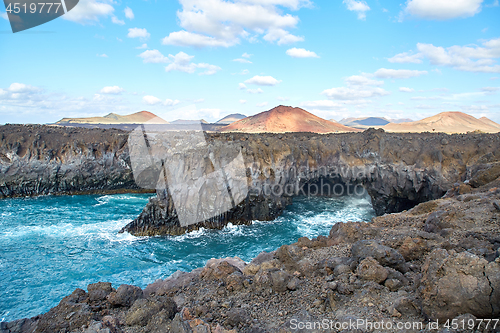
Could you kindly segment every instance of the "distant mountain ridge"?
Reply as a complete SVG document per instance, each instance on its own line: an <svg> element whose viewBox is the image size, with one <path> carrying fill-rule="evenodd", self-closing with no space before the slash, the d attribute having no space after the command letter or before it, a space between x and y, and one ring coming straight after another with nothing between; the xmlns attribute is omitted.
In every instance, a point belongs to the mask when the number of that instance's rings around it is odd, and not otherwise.
<svg viewBox="0 0 500 333"><path fill-rule="evenodd" d="M390 123L398 123L411 122L414 120L408 119L390 119L383 117L362 117L360 118L345 118L339 121L340 124L351 127L362 129L366 129L372 127L379 128L386 125Z"/></svg>
<svg viewBox="0 0 500 333"><path fill-rule="evenodd" d="M244 118L229 125L221 129L221 131L228 132L260 133L269 132L273 133L296 132L309 132L320 133L343 132L357 132L361 130L349 127L340 124L332 122L316 116L301 108L280 105L270 110L262 112L256 115Z"/></svg>
<svg viewBox="0 0 500 333"><path fill-rule="evenodd" d="M478 131L489 133L495 133L500 132L500 125L485 117L478 119L470 115L460 112L443 112L436 115L412 122L397 124L391 123L381 127L388 132L413 132L417 133L424 132L442 132L451 134L454 133L464 133Z"/></svg>
<svg viewBox="0 0 500 333"><path fill-rule="evenodd" d="M228 115L221 119L216 122L216 124L230 124L236 121L246 118L248 116L242 115L244 114L234 113L236 114L232 114Z"/></svg>
<svg viewBox="0 0 500 333"><path fill-rule="evenodd" d="M168 122L148 111L142 111L127 115L119 115L114 113L110 113L103 117L94 117L72 118L64 118L54 124L59 125L82 124L138 124L148 122L154 124L168 124Z"/></svg>

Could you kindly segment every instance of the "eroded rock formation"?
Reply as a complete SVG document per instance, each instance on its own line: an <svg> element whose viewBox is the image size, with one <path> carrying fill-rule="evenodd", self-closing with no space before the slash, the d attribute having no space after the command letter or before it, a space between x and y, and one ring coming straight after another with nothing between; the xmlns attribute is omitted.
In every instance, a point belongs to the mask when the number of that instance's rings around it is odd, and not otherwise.
<svg viewBox="0 0 500 333"><path fill-rule="evenodd" d="M45 314L0 325L0 333L36 333L41 332L102 333L117 332L132 333L155 332L189 333L200 332L307 332L373 331L369 323L387 323L380 331L431 332L451 332L452 320L462 326L456 332L498 332L498 323L481 319L495 319L500 317L500 211L497 207L500 199L500 176L494 181L475 189L462 182L453 187L444 198L423 203L405 212L376 217L369 223L359 222L339 223L332 227L329 235L310 239L303 237L293 244L283 245L273 252L262 252L248 264L237 257L209 260L204 267L188 272L177 272L165 280L158 280L143 289L123 284L115 290L108 282L88 285L88 292L78 289ZM310 325L327 320L327 328L305 329ZM354 322L358 326L337 326ZM411 325L397 328L398 323ZM297 329L300 321L304 329Z"/></svg>
<svg viewBox="0 0 500 333"><path fill-rule="evenodd" d="M500 172L500 134L466 134L449 135L438 133L399 134L370 129L362 133L327 134L299 133L272 134L218 133L206 133L206 139L214 159L225 165L241 152L245 163L247 180L250 191L244 200L231 210L200 223L184 227L179 224L176 209L167 190L160 190L157 197L151 199L140 216L123 229L135 235L180 234L199 227L220 228L229 222L250 224L252 220L271 220L278 216L296 195L333 195L366 191L371 198L374 209L378 215L410 209L416 204L441 197L458 181L471 181L462 185L462 191L477 187L497 177ZM137 187L133 176L127 142L128 133L123 131L42 126L5 125L0 127L0 197L58 194L102 193L121 191L147 191L152 189ZM208 162L199 166L200 173L209 173L214 169ZM177 182L190 173L179 167L176 171ZM192 156L185 155L186 159L196 159ZM190 168L189 162L183 168Z"/></svg>
<svg viewBox="0 0 500 333"><path fill-rule="evenodd" d="M406 210L420 203L441 197L457 182L471 180L471 185L477 187L480 183L498 175L500 134L486 135L477 134L459 135L432 134L393 134L371 129L361 133L319 135L308 133L278 134L208 134L208 141L216 160L228 163L240 150L244 157L247 169L247 178L250 191L246 199L231 210L203 222L183 227L178 222L174 205L167 190L158 191L158 196L151 199L141 215L123 229L135 235L180 234L200 227L220 228L229 222L237 224L248 223L253 220L268 220L277 217L296 195L330 195L367 193L371 198L374 209L378 215ZM177 172L178 177L189 173L181 168Z"/></svg>
<svg viewBox="0 0 500 333"><path fill-rule="evenodd" d="M127 132L113 129L107 130L96 129L66 128L52 126L32 125L5 125L0 127L0 198L8 197L59 194L108 193L123 191L136 191L141 189L135 185L130 166L127 144Z"/></svg>

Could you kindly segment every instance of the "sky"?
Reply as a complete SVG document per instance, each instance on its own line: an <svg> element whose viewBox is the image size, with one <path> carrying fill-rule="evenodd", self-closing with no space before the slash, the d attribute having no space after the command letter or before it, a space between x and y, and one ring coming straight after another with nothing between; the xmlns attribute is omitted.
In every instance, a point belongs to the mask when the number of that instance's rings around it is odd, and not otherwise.
<svg viewBox="0 0 500 333"><path fill-rule="evenodd" d="M347 117L380 116L392 119L401 118L421 119L444 111L461 111L477 117L485 116L500 123L500 8L498 0L412 0L405 1L347 0L81 0L77 6L63 16L40 26L17 33L12 32L4 6L0 10L0 123L53 123L65 117L103 116L109 113L128 114L146 109L169 121L177 119L203 119L212 122L232 113L253 115L280 105L300 107L323 118L339 120Z"/></svg>

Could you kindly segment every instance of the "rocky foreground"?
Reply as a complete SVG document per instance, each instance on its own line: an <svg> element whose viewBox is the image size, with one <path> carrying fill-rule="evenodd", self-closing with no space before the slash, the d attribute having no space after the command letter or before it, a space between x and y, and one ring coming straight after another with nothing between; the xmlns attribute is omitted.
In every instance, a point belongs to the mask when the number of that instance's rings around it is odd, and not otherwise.
<svg viewBox="0 0 500 333"><path fill-rule="evenodd" d="M336 224L327 236L319 236L314 239L300 238L295 244L285 245L270 253L263 252L248 264L237 258L213 259L203 267L188 273L178 272L166 280L158 280L144 289L124 284L115 289L108 283L101 282L89 285L86 291L78 288L47 313L33 318L0 324L0 333L41 332L129 333L156 332L335 332L500 332L500 325L486 327L479 319L500 318L500 177L491 182L484 181L492 175L476 178L475 187L465 183L456 184L443 198L419 204L411 210L374 218L371 223L349 222ZM358 320L377 323L418 323L424 326L401 329L374 329L364 326L343 326ZM442 325L453 318L466 325L464 330L453 330ZM330 325L328 329L306 329L325 321ZM439 329L431 324L439 320Z"/></svg>

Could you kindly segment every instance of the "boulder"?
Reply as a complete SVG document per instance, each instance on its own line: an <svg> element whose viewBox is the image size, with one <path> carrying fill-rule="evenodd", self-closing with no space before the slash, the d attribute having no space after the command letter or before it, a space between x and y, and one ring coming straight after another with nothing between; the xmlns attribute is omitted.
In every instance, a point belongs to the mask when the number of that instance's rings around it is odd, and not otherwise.
<svg viewBox="0 0 500 333"><path fill-rule="evenodd" d="M161 311L164 311L166 317L172 319L178 311L176 303L174 302L172 298L164 296L154 296L147 299L142 298L135 301L131 308L128 311L126 315L126 324L129 326L146 326L153 316L157 314Z"/></svg>
<svg viewBox="0 0 500 333"><path fill-rule="evenodd" d="M112 305L116 307L120 307L121 306L125 307L129 307L138 299L143 298L143 290L139 287L130 285L122 284L118 288L115 292L111 292L107 297L108 302Z"/></svg>
<svg viewBox="0 0 500 333"><path fill-rule="evenodd" d="M401 245L398 250L406 261L418 260L428 253L431 249L428 243L425 239L418 237L413 238L411 237L406 237Z"/></svg>
<svg viewBox="0 0 500 333"><path fill-rule="evenodd" d="M360 261L366 258L371 257L377 260L382 266L386 266L390 267L395 268L401 271L405 271L404 265L405 261L403 257L399 252L392 248L382 245L378 242L374 240L360 240L352 245L351 252L354 258Z"/></svg>
<svg viewBox="0 0 500 333"><path fill-rule="evenodd" d="M482 318L497 318L500 314L500 265L495 262L489 262L482 258L468 252L456 253L442 249L436 249L427 257L422 269L421 285L419 290L422 301L423 313L429 318L444 321L466 313Z"/></svg>
<svg viewBox="0 0 500 333"><path fill-rule="evenodd" d="M364 238L363 228L366 223L360 222L346 222L348 223L339 222L334 225L331 229L328 236L329 240L329 244L353 243Z"/></svg>
<svg viewBox="0 0 500 333"><path fill-rule="evenodd" d="M235 272L242 272L239 268L233 265L226 260L220 261L209 261L201 273L199 278L206 280L218 280L226 282L228 276Z"/></svg>
<svg viewBox="0 0 500 333"><path fill-rule="evenodd" d="M288 284L290 280L292 277L290 274L285 271L281 270L273 270L275 271L271 271L271 273L272 287L275 292L283 292L287 290L288 288Z"/></svg>
<svg viewBox="0 0 500 333"><path fill-rule="evenodd" d="M371 257L367 257L361 261L356 270L357 274L361 279L369 281L373 281L377 283L381 283L387 279L388 273L387 269L380 265L378 261Z"/></svg>
<svg viewBox="0 0 500 333"><path fill-rule="evenodd" d="M87 288L88 290L89 301L91 302L102 301L106 300L106 298L111 292L115 291L112 287L111 283L107 282L96 282L98 283L89 284Z"/></svg>

